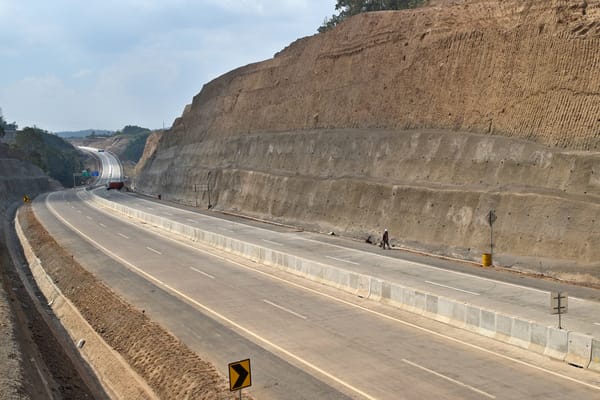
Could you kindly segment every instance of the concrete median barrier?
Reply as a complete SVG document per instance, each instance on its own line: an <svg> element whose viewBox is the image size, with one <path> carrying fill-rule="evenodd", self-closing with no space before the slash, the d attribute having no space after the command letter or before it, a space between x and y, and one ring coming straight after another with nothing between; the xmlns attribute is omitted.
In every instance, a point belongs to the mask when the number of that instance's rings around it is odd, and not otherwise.
<svg viewBox="0 0 600 400"><path fill-rule="evenodd" d="M555 328L548 328L548 336L547 345L544 351L544 354L552 358L564 361L568 352L568 331L562 330Z"/></svg>
<svg viewBox="0 0 600 400"><path fill-rule="evenodd" d="M582 368L586 368L590 365L592 350L592 343L593 337L575 332L568 332L568 351L565 360L568 363Z"/></svg>
<svg viewBox="0 0 600 400"><path fill-rule="evenodd" d="M600 372L600 340L596 339L592 339L591 360L589 365L588 368L595 371Z"/></svg>
<svg viewBox="0 0 600 400"><path fill-rule="evenodd" d="M322 263L306 259L280 251L227 237L222 235L162 218L112 202L91 193L91 201L190 240L199 242L302 277L338 288L358 296L385 303L461 328L541 354L586 368L590 365L600 372L600 343L589 336L545 326L523 319L437 295L383 280L374 276L369 276Z"/></svg>

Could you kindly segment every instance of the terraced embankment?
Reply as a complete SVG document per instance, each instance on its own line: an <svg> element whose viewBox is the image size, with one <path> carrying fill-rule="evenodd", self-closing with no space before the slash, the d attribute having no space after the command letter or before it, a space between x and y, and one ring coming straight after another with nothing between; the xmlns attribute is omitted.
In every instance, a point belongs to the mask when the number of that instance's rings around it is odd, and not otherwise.
<svg viewBox="0 0 600 400"><path fill-rule="evenodd" d="M600 1L533 0L519 1L466 0L433 2L429 7L409 11L370 13L356 16L330 32L299 40L269 60L236 69L205 85L168 132L152 139L139 168L136 189L188 204L212 205L219 209L359 237L378 234L387 226L395 244L474 260L489 249L490 231L485 215L495 208L498 219L494 227L496 262L571 280L588 281L598 277L600 252L600 178L600 80L596 72L600 66Z"/></svg>

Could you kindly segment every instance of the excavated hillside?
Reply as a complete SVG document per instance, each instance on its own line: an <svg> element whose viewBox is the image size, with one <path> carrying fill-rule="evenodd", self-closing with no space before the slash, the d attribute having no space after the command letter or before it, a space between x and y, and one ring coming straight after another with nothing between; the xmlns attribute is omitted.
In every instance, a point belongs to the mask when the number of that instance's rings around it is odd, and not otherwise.
<svg viewBox="0 0 600 400"><path fill-rule="evenodd" d="M390 230L393 244L472 259L489 250L490 232L486 217L491 208L496 210L494 259L499 263L556 275L568 273L600 276L600 134L600 0L485 0L439 1L417 10L369 13L355 16L328 32L296 41L271 59L234 70L205 85L168 132L152 138L139 165L136 189L190 205L197 199L193 188L210 188L211 203L217 209L358 237L379 234L385 226ZM207 205L208 190L200 198Z"/></svg>

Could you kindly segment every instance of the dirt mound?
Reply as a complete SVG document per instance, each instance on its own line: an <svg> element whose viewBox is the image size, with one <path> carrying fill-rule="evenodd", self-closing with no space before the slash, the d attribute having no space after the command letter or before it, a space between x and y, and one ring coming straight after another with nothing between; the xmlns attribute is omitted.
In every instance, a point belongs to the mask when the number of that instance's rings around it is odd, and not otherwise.
<svg viewBox="0 0 600 400"><path fill-rule="evenodd" d="M48 274L66 297L73 303L86 320L111 348L119 353L127 362L146 382L161 399L235 399L237 394L230 392L226 381L215 369L174 337L148 318L144 313L128 305L108 288L80 266L54 241L37 221L29 208L20 213L20 222L27 237Z"/></svg>

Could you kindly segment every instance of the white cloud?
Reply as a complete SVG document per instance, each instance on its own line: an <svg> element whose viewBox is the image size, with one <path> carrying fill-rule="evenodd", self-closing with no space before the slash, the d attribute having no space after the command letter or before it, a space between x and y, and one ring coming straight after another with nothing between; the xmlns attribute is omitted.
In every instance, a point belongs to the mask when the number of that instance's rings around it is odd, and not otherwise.
<svg viewBox="0 0 600 400"><path fill-rule="evenodd" d="M81 69L73 74L73 78L80 79L88 77L92 75L93 73L94 72L90 69Z"/></svg>
<svg viewBox="0 0 600 400"><path fill-rule="evenodd" d="M278 15L302 12L306 10L310 7L309 3L315 4L315 1L299 0L208 0L207 2L226 11L236 13L246 13L263 15L267 14L274 15Z"/></svg>
<svg viewBox="0 0 600 400"><path fill-rule="evenodd" d="M84 2L76 0L0 0L0 16L11 24L0 24L0 54L3 64L0 80L0 105L8 119L17 121L21 126L34 124L47 130L119 129L128 124L135 124L152 128L161 127L163 119L168 126L208 81L237 67L269 58L299 37L314 34L324 18L334 12L335 0L91 0Z"/></svg>

